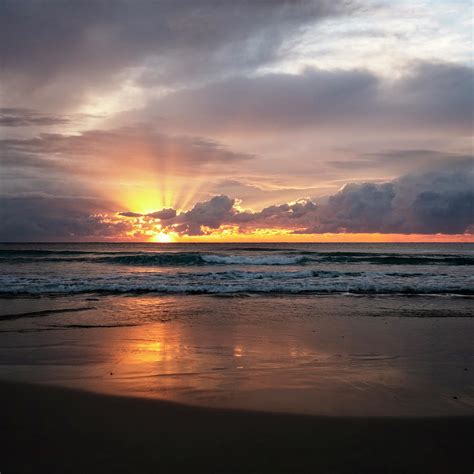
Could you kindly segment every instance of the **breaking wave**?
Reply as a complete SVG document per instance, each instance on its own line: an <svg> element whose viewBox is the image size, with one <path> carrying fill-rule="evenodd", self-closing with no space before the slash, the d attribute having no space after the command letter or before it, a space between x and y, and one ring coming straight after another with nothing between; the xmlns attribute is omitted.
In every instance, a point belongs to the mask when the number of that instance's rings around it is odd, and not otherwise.
<svg viewBox="0 0 474 474"><path fill-rule="evenodd" d="M210 254L198 252L119 252L39 251L0 251L0 262L10 264L24 264L36 262L82 262L131 266L147 266L168 267L216 265L305 265L317 263L340 264L409 265L428 265L459 266L474 265L474 256L464 255L426 254L383 254L348 252L301 252L293 251L258 255L254 253L226 254Z"/></svg>
<svg viewBox="0 0 474 474"><path fill-rule="evenodd" d="M273 244L269 246L231 244L227 245L188 244L164 246L123 244L43 244L34 248L32 243L10 247L6 244L0 248L0 297L63 295L86 293L99 294L130 293L239 295L237 294L399 294L414 295L437 294L474 295L474 279L471 267L474 263L473 245L378 245L337 246Z"/></svg>
<svg viewBox="0 0 474 474"><path fill-rule="evenodd" d="M108 274L81 279L68 277L54 278L21 278L4 276L0 277L0 296L19 295L71 294L86 293L109 294L123 293L138 294L146 293L169 294L237 294L241 293L256 294L263 293L272 294L302 294L306 293L323 294L351 293L356 294L401 294L414 295L433 294L474 295L474 286L470 280L451 280L442 274L394 272L350 272L306 270L302 271L264 271L260 272L240 271L189 273L152 273Z"/></svg>

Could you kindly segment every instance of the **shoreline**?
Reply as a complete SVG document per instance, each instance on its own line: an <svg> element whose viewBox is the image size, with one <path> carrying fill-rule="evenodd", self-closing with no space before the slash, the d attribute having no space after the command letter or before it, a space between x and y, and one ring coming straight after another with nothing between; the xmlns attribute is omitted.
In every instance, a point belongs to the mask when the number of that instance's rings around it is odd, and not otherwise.
<svg viewBox="0 0 474 474"><path fill-rule="evenodd" d="M363 472L472 472L473 462L474 417L412 418L363 418L295 415L197 407L166 401L106 395L79 390L42 385L0 381L1 419L0 468L2 472L180 472L258 473L273 472L325 472L338 473Z"/></svg>

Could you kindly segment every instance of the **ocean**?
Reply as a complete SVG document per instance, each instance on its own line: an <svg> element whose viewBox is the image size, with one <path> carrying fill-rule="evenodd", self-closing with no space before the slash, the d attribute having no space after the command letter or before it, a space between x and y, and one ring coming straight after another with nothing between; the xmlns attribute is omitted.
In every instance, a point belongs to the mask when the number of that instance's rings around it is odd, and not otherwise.
<svg viewBox="0 0 474 474"><path fill-rule="evenodd" d="M113 394L165 399L196 405L337 416L437 416L474 414L474 322L473 316L474 282L474 244L163 244L69 243L65 244L0 244L0 379L54 384Z"/></svg>
<svg viewBox="0 0 474 474"><path fill-rule="evenodd" d="M0 293L5 296L26 295L65 295L85 293L106 294L255 294L342 294L474 295L474 244L111 244L0 244Z"/></svg>

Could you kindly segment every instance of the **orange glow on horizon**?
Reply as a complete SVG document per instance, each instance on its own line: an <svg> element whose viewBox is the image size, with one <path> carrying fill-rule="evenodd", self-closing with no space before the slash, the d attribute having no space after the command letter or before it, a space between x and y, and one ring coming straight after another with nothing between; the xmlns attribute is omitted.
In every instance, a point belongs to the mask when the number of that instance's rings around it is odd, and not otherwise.
<svg viewBox="0 0 474 474"><path fill-rule="evenodd" d="M291 229L257 229L252 232L240 232L236 229L225 228L212 230L206 229L208 233L198 236L180 235L175 232L162 231L160 224L156 224L152 229L143 230L142 224L137 222L137 234L129 233L126 238L118 238L117 241L153 242L162 243L259 243L418 243L474 243L474 234L393 234L371 233L335 233L313 234L295 234Z"/></svg>
<svg viewBox="0 0 474 474"><path fill-rule="evenodd" d="M130 223L130 229L124 233L107 239L108 241L125 242L187 243L283 243L421 243L474 243L474 234L470 233L460 234L427 234L365 233L329 233L313 234L295 233L295 229L273 228L241 228L235 225L223 225L219 228L215 229L207 227L201 227L203 235L181 235L175 231L173 225L167 225L165 221L151 218L145 215L134 218L125 218L118 216L112 218L104 215L104 222L126 222ZM147 200L140 200L140 204L130 207L140 212L147 213L162 209L165 206L153 205L153 200L148 196Z"/></svg>
<svg viewBox="0 0 474 474"><path fill-rule="evenodd" d="M223 235L221 234L215 234L200 236L181 236L177 237L176 242L214 243L229 243L233 242L238 243L252 242L271 243L414 243L418 242L423 243L474 243L474 234L391 234L369 233L351 233L301 234L293 234L289 232L261 233L257 231L254 233L235 233Z"/></svg>
<svg viewBox="0 0 474 474"><path fill-rule="evenodd" d="M169 234L162 232L156 234L150 239L154 242L165 243L170 243L175 241L175 239L174 235Z"/></svg>

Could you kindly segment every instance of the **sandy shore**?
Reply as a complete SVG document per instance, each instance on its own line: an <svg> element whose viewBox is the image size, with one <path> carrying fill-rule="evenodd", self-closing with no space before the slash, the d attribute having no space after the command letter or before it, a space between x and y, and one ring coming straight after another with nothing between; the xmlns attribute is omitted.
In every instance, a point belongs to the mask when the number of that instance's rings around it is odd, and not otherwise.
<svg viewBox="0 0 474 474"><path fill-rule="evenodd" d="M1 382L0 386L1 412L1 444L0 469L2 473L50 472L71 473L213 472L218 473L308 472L315 473L394 472L460 472L473 472L474 418L402 419L314 417L200 408L153 400L115 397L52 387Z"/></svg>

